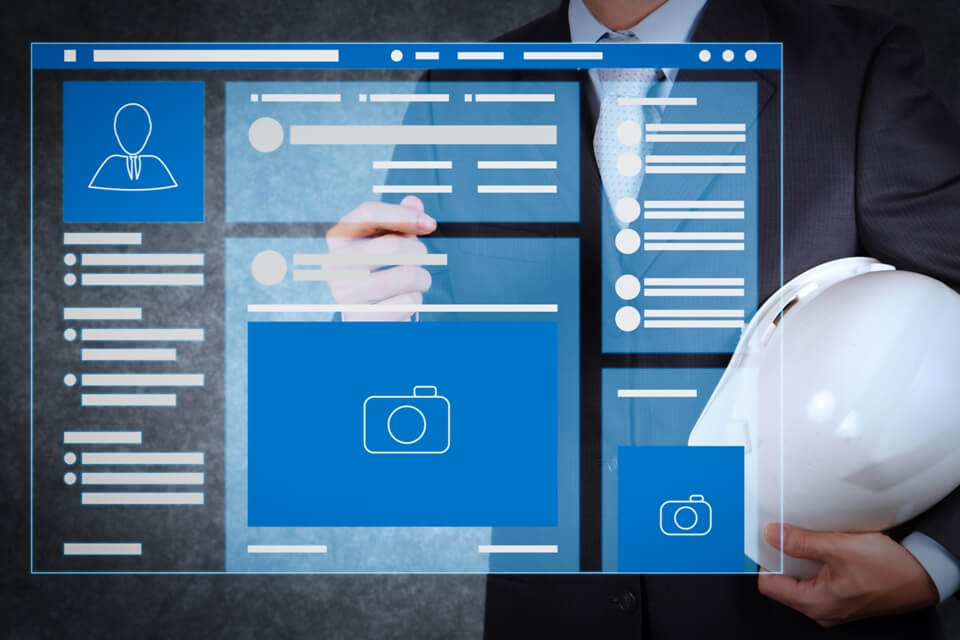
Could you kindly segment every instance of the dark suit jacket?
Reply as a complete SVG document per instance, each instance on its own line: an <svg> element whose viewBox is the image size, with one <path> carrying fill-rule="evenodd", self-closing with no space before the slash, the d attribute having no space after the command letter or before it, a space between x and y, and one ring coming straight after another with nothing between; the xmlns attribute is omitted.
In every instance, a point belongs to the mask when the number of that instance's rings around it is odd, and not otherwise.
<svg viewBox="0 0 960 640"><path fill-rule="evenodd" d="M724 79L756 80L758 91L760 157L759 288L761 301L779 288L779 99L784 100L783 281L813 266L843 256L870 255L903 269L926 273L960 290L960 129L937 99L924 88L921 47L913 31L857 10L829 7L807 0L709 0L693 35L693 41L771 41L784 43L784 70L782 76L764 71L725 72ZM758 594L755 576L490 576L487 582L486 637L748 638L768 633L773 638L807 637L825 632L803 616ZM600 306L600 179L592 148L596 111L590 90L581 90L581 221L575 233L581 238L581 569L596 572L600 565L599 408L601 355L597 310ZM828 633L839 638L927 638L941 635L932 608L915 614L849 624ZM923 531L960 557L960 490L903 529ZM557 10L498 39L506 42L570 41L566 2ZM586 89L586 71L431 72L427 80L501 79L578 80ZM571 235L562 225L510 225L510 234ZM702 356L673 357L672 366L726 366ZM490 225L446 225L457 235L484 235ZM710 79L710 72L681 71L677 81Z"/></svg>

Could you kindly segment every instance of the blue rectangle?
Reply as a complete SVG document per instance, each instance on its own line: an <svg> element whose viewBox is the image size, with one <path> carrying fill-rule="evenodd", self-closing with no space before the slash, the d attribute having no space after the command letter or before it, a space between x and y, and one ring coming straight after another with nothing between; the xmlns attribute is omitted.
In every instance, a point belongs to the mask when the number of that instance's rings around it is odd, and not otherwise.
<svg viewBox="0 0 960 640"><path fill-rule="evenodd" d="M346 69L424 69L493 68L516 69L592 68L767 69L781 69L782 43L641 43L625 49L614 43L379 43L85 43L32 43L31 58L33 69L156 69L179 68L224 69L272 69L276 68L309 69L337 68ZM95 50L234 50L320 50L332 48L338 52L336 61L187 61L164 62L149 61L93 62ZM541 59L524 56L525 52L559 52L603 53L601 57ZM504 53L502 60L481 60L457 59L459 51L495 51ZM415 57L418 50L436 51L439 55L434 61ZM64 49L76 51L76 61L64 61ZM721 55L729 50L733 57Z"/></svg>
<svg viewBox="0 0 960 640"><path fill-rule="evenodd" d="M64 82L63 112L63 222L204 222L204 86L202 82Z"/></svg>
<svg viewBox="0 0 960 640"><path fill-rule="evenodd" d="M557 522L557 328L555 322L448 322L392 323L249 322L248 526L555 526Z"/></svg>
<svg viewBox="0 0 960 640"><path fill-rule="evenodd" d="M405 195L419 196L426 211L440 222L577 222L579 218L579 166L580 96L577 82L498 82L326 81L322 82L227 82L226 87L226 217L228 222L335 222L366 201L379 200L398 204ZM531 125L554 128L554 141L537 144L454 144L374 142L354 130L355 142L308 144L295 141L292 126L365 127L397 126L406 128L510 126L522 130ZM325 95L327 102L267 101L267 97ZM480 163L492 161L539 163L537 168L491 168ZM533 94L551 99L544 102L512 102L505 96ZM554 190L541 193L498 192L521 185ZM407 102L408 94L427 94L437 102ZM382 163L398 162L429 164L387 168ZM484 93L503 101L479 102Z"/></svg>
<svg viewBox="0 0 960 640"><path fill-rule="evenodd" d="M624 572L742 572L744 568L744 479L742 447L619 447L618 514L618 570Z"/></svg>

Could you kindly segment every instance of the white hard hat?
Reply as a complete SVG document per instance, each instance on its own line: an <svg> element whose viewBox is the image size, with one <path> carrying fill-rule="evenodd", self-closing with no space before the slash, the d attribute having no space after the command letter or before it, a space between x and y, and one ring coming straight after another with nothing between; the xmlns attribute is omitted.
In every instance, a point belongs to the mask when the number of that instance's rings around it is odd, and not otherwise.
<svg viewBox="0 0 960 640"><path fill-rule="evenodd" d="M880 531L903 522L928 509L960 484L960 295L938 281L865 258L845 258L820 265L794 278L762 306L744 331L732 359L689 437L690 446L741 445L745 447L745 554L767 570L779 571L781 555L763 540L762 527L781 519L787 523L818 531ZM783 556L783 572L800 577L815 575L820 564Z"/></svg>

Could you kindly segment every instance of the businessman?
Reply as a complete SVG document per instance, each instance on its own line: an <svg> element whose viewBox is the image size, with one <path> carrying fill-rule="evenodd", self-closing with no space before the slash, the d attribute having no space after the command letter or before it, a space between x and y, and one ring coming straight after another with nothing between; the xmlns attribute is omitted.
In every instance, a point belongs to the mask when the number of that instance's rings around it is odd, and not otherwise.
<svg viewBox="0 0 960 640"><path fill-rule="evenodd" d="M520 42L672 41L783 41L783 228L760 219L759 279L761 300L774 292L779 284L779 239L782 231L784 280L822 262L846 256L869 255L903 269L925 273L960 290L960 128L923 84L922 50L913 32L871 14L799 0L570 0L551 13L500 38ZM783 525L783 552L824 562L824 570L814 579L798 580L785 576L489 576L484 630L488 637L558 637L743 638L762 634L777 638L816 637L827 626L833 638L939 638L933 605L957 592L960 580L960 491L955 491L931 510L894 532L861 534L817 533ZM328 235L331 251L426 251L420 237L441 231L418 198L406 197L400 204L366 203L347 215ZM581 83L581 221L584 237L599 233L602 194L593 143L602 81L595 73L570 70L564 78ZM338 303L420 302L433 286L429 273L418 267L397 267L376 272L368 279L333 287ZM779 111L776 99L759 106L761 193L776 193ZM600 255L586 255L581 275L584 305L599 281ZM702 71L663 72L669 82L706 79ZM772 544L780 545L780 523L771 523L765 533ZM592 407L593 422L583 429L599 429L600 409ZM779 83L778 78L753 71L758 82ZM433 74L428 79L445 80L457 77L450 72ZM510 79L525 80L523 72L512 72ZM583 242L585 252L599 243Z"/></svg>

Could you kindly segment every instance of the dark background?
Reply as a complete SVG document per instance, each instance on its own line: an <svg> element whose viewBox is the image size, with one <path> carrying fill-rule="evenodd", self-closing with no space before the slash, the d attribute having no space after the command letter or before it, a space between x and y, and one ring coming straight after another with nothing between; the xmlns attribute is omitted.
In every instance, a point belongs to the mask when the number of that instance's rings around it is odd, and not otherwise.
<svg viewBox="0 0 960 640"><path fill-rule="evenodd" d="M29 41L473 41L490 39L556 7L556 0L349 0L199 1L143 2L124 0L52 2L16 0L0 6L0 79L4 92L0 114L0 223L4 244L0 259L3 364L0 436L0 638L159 637L478 637L482 627L484 578L468 576L29 576L28 554L28 392L29 120ZM928 55L930 85L960 118L960 2L956 0L850 0L841 3L883 11L917 27L923 37ZM960 637L960 602L953 600L940 608L951 637Z"/></svg>

